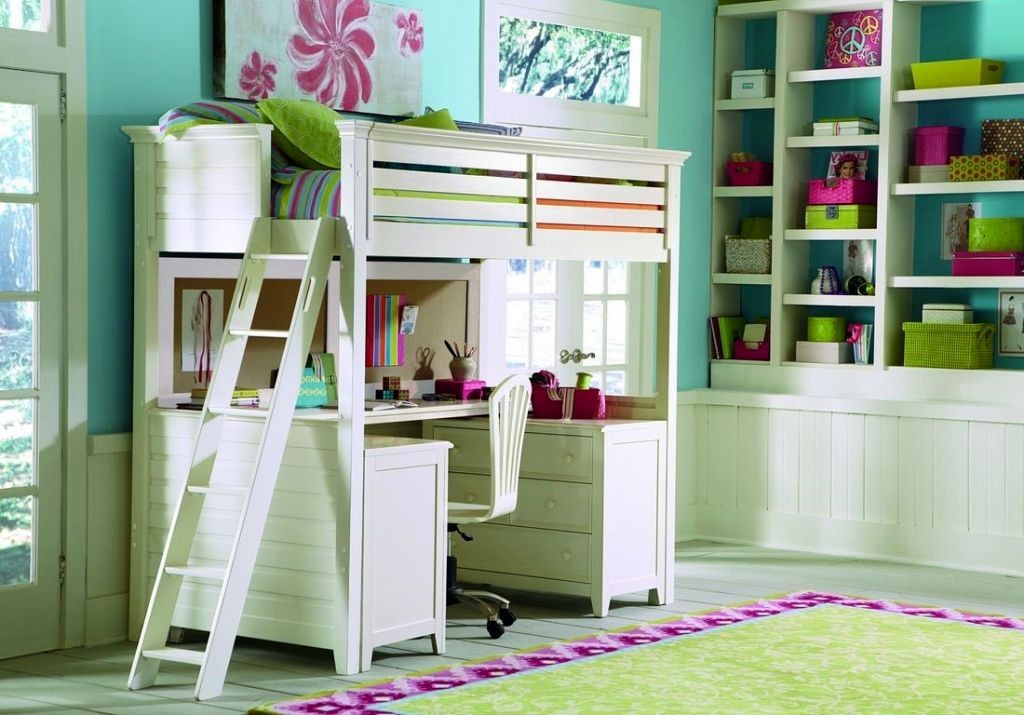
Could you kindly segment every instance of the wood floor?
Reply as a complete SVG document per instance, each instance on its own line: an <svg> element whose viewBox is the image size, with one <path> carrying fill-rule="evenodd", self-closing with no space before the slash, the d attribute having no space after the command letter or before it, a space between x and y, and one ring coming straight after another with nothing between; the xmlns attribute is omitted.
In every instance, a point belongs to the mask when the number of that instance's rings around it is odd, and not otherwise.
<svg viewBox="0 0 1024 715"><path fill-rule="evenodd" d="M614 600L608 618L589 617L589 600L507 593L520 620L498 641L489 639L478 616L451 608L446 656L430 655L428 639L419 639L376 650L373 670L356 676L336 676L329 652L242 639L237 643L223 696L200 704L192 700L194 668L164 664L155 687L133 693L124 687L134 649L130 643L67 650L0 661L0 713L61 713L107 713L153 715L241 712L258 703L321 690L338 688L466 660L473 660L669 616L798 590L817 590L1019 616L1024 615L1024 578L703 542L687 542L677 546L675 602L668 607L647 607L645 593Z"/></svg>

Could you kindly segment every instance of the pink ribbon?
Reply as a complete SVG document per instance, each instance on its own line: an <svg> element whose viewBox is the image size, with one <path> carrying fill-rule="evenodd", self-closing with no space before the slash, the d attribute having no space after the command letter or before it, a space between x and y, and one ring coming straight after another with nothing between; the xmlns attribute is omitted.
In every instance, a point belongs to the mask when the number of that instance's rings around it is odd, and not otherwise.
<svg viewBox="0 0 1024 715"><path fill-rule="evenodd" d="M847 326L847 330L850 332L850 337L847 338L846 342L853 344L858 342L861 337L863 330L863 324L857 323L852 323Z"/></svg>

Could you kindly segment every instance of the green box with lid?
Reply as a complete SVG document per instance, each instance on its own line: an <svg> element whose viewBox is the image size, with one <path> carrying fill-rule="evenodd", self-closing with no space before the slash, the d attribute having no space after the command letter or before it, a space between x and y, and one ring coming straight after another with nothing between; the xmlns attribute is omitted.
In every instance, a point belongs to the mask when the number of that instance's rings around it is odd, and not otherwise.
<svg viewBox="0 0 1024 715"><path fill-rule="evenodd" d="M877 206L870 205L848 204L831 204L829 205L811 205L806 207L805 218L805 225L807 229L845 229L876 228Z"/></svg>
<svg viewBox="0 0 1024 715"><path fill-rule="evenodd" d="M1024 251L1024 218L1018 217L998 217L996 218L973 218L969 220L968 229L968 251L994 251L1017 252Z"/></svg>

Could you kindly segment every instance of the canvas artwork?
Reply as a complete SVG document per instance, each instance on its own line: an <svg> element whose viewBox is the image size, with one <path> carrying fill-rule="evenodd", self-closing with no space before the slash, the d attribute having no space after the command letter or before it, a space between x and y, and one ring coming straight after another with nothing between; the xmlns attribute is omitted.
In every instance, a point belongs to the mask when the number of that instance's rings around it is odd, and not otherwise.
<svg viewBox="0 0 1024 715"><path fill-rule="evenodd" d="M998 351L999 355L1024 356L1024 306L1024 293L1020 293L1008 291L999 291L999 340Z"/></svg>
<svg viewBox="0 0 1024 715"><path fill-rule="evenodd" d="M981 218L981 203L976 202L972 203L943 203L942 211L940 254L942 260L952 260L954 252L958 250L964 251L968 250L968 231L970 218Z"/></svg>
<svg viewBox="0 0 1024 715"><path fill-rule="evenodd" d="M824 64L825 69L876 66L881 65L881 47L883 14L881 9L833 13L829 17L825 43Z"/></svg>
<svg viewBox="0 0 1024 715"><path fill-rule="evenodd" d="M422 106L422 54L424 35L421 11L367 0L215 0L214 55L214 94L224 97L257 100L271 97L314 100L339 110L395 115L419 113Z"/></svg>

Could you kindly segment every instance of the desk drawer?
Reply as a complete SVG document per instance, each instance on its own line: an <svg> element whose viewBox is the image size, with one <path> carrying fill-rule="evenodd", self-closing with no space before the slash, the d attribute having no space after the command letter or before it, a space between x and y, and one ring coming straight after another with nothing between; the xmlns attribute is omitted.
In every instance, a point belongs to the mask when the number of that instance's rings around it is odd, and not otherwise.
<svg viewBox="0 0 1024 715"><path fill-rule="evenodd" d="M449 501L473 504L486 504L490 500L491 480L489 476L450 472L448 496ZM509 519L508 514L489 520L495 523L508 523Z"/></svg>
<svg viewBox="0 0 1024 715"><path fill-rule="evenodd" d="M517 508L510 516L509 522L515 525L591 533L591 485L537 479L521 478L519 482L519 491Z"/></svg>
<svg viewBox="0 0 1024 715"><path fill-rule="evenodd" d="M590 482L592 473L592 438L575 435L565 435L527 432L524 442L521 466L521 474L544 476L566 481ZM438 440L448 440L456 446L449 453L450 470L458 470L490 472L490 453L489 434L486 429L462 428L454 426L436 426L430 438Z"/></svg>
<svg viewBox="0 0 1024 715"><path fill-rule="evenodd" d="M460 539L453 539L453 550L458 559L458 568L586 583L590 581L590 539L588 535L486 523L473 527L474 542L464 542Z"/></svg>

